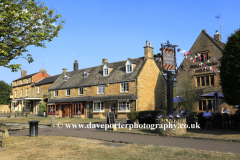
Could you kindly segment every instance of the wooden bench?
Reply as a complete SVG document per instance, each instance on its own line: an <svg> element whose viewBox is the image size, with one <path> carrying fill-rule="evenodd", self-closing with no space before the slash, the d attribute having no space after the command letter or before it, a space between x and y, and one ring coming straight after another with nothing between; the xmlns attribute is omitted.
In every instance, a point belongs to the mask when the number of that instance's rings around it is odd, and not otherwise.
<svg viewBox="0 0 240 160"><path fill-rule="evenodd" d="M29 113L27 112L16 112L15 115L15 117L20 116L27 117Z"/></svg>
<svg viewBox="0 0 240 160"><path fill-rule="evenodd" d="M2 131L2 136L0 136L1 142L1 147L4 148L5 148L4 139L5 130L0 130L1 133Z"/></svg>

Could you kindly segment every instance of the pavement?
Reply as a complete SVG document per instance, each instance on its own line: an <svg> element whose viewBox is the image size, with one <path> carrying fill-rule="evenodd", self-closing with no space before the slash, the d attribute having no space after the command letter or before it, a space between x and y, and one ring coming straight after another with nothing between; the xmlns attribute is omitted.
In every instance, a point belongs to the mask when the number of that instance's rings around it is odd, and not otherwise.
<svg viewBox="0 0 240 160"><path fill-rule="evenodd" d="M4 123L8 126L20 126L24 127L29 128L29 124L22 124L8 123ZM42 125L38 125L38 128L52 128L50 126Z"/></svg>
<svg viewBox="0 0 240 160"><path fill-rule="evenodd" d="M218 152L229 153L240 154L240 142L223 141L219 141L200 139L182 138L170 137L152 136L146 135L132 134L108 132L102 132L102 129L93 128L89 129L84 128L67 128L64 126L60 129L56 127L50 128L52 127L45 126L45 127L40 125L38 131L38 136L65 136L85 138L95 139L118 143L131 143L149 145L176 147L186 148L199 150L214 151ZM29 130L28 129L24 130L9 131L9 136L29 136ZM16 124L19 125L25 125L23 124Z"/></svg>

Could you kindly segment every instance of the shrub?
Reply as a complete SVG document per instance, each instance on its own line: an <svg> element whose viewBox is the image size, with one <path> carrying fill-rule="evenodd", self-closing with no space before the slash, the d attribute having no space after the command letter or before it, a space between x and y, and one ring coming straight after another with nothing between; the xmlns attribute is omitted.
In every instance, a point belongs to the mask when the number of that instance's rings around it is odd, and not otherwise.
<svg viewBox="0 0 240 160"><path fill-rule="evenodd" d="M128 113L127 114L128 119L133 120L142 118L146 118L150 117L150 114L154 119L158 116L156 115L161 115L159 114L163 112L159 110L153 110L151 111L132 111Z"/></svg>
<svg viewBox="0 0 240 160"><path fill-rule="evenodd" d="M42 112L47 111L47 107L46 103L43 103L39 105L39 112L42 116L43 114L44 113Z"/></svg>
<svg viewBox="0 0 240 160"><path fill-rule="evenodd" d="M132 111L128 113L127 114L128 119L133 120L138 119L139 112L137 111Z"/></svg>

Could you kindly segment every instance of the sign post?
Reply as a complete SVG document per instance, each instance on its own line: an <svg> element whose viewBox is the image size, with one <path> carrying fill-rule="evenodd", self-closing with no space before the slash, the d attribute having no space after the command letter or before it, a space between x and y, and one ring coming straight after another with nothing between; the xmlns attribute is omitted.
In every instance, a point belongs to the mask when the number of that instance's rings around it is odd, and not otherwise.
<svg viewBox="0 0 240 160"><path fill-rule="evenodd" d="M168 115L173 113L173 84L172 71L170 70L174 70L176 75L177 71L176 58L176 47L178 47L178 45L173 45L169 43L169 41L168 40L166 45L161 44L162 57L162 62L163 60L162 67L163 71L164 69L167 70L167 113Z"/></svg>

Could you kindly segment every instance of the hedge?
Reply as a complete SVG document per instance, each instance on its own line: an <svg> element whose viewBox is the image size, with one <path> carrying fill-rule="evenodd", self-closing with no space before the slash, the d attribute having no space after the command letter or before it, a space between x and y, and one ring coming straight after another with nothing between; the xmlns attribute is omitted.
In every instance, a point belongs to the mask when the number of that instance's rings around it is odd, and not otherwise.
<svg viewBox="0 0 240 160"><path fill-rule="evenodd" d="M128 119L132 120L139 119L145 117L149 117L150 114L153 118L154 118L158 117L156 116L159 115L165 111L159 110L152 110L150 111L132 111L128 113L127 114Z"/></svg>

